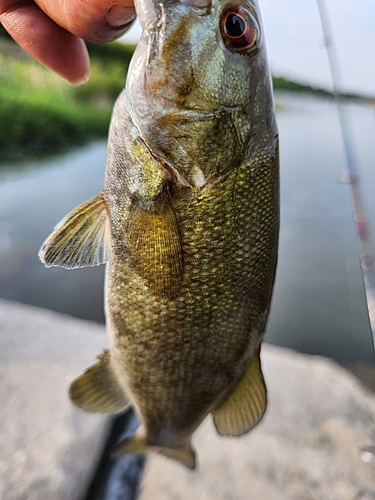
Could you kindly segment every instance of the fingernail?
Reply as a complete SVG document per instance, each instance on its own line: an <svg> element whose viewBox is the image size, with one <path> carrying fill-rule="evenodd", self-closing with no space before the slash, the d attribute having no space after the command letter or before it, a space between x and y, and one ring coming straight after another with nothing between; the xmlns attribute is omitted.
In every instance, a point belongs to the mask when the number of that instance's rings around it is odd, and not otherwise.
<svg viewBox="0 0 375 500"><path fill-rule="evenodd" d="M85 84L89 81L91 74L90 72L87 72L85 75L79 78L74 80L70 80L70 83L75 86L80 86Z"/></svg>
<svg viewBox="0 0 375 500"><path fill-rule="evenodd" d="M134 9L128 8L118 5L113 5L109 10L107 16L107 22L110 27L117 30L124 29L130 25L136 18L136 14Z"/></svg>

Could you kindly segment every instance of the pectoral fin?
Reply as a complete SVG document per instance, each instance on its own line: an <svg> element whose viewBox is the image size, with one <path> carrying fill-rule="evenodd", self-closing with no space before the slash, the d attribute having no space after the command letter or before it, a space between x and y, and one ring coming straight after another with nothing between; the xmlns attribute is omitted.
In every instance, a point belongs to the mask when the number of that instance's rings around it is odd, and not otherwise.
<svg viewBox="0 0 375 500"><path fill-rule="evenodd" d="M161 297L174 298L178 293L182 284L183 270L183 261L182 244L178 221L168 192L164 192L148 207L141 204L140 200L133 200L129 221L126 230L126 239L133 263L138 273L144 280L154 294Z"/></svg>
<svg viewBox="0 0 375 500"><path fill-rule="evenodd" d="M110 354L106 351L98 357L100 361L89 368L78 378L71 384L69 394L71 401L77 406L83 410L89 412L110 414L118 412L125 409L130 403L122 390L116 381L110 366Z"/></svg>
<svg viewBox="0 0 375 500"><path fill-rule="evenodd" d="M39 253L39 257L47 267L58 266L70 269L74 268L94 266L107 262L109 245L107 212L102 192L83 203L70 213L58 224L53 232L44 243Z"/></svg>
<svg viewBox="0 0 375 500"><path fill-rule="evenodd" d="M249 431L259 423L265 413L267 402L267 393L261 367L259 351L254 357L239 383L225 401L216 409L212 411L212 415L217 432L222 435L226 435L239 436Z"/></svg>

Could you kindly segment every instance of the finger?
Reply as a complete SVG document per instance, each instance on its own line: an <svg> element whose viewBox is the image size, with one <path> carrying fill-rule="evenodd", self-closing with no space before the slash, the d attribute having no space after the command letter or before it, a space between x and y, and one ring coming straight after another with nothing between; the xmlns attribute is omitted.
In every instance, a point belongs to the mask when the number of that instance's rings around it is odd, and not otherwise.
<svg viewBox="0 0 375 500"><path fill-rule="evenodd" d="M89 73L89 58L84 42L75 36L63 29L55 23L32 2L21 5L16 5L12 8L4 9L4 2L0 1L0 21L15 41L37 60L72 83L77 84L82 83L88 79Z"/></svg>
<svg viewBox="0 0 375 500"><path fill-rule="evenodd" d="M58 1L54 0L35 0L42 10L58 24L68 31L83 39L94 42L107 42L118 38L124 34L130 27L133 23L135 19L134 0L62 0Z"/></svg>

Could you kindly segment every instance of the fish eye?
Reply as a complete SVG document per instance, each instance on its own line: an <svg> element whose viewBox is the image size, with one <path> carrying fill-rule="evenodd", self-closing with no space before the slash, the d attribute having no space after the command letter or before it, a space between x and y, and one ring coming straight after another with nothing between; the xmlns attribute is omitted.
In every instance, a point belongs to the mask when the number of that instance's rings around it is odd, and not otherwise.
<svg viewBox="0 0 375 500"><path fill-rule="evenodd" d="M252 48L256 43L258 36L258 27L256 22L252 15L244 8L240 6L233 6L233 5L222 11L220 22L220 27L223 40L228 49L235 52L241 52Z"/></svg>

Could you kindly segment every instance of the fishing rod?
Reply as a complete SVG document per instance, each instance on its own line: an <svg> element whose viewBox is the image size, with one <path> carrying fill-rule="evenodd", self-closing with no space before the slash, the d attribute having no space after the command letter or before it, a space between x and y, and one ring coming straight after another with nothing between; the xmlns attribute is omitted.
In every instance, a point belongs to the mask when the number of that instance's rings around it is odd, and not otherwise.
<svg viewBox="0 0 375 500"><path fill-rule="evenodd" d="M347 165L347 170L343 175L343 181L347 183L350 187L355 225L360 254L360 263L363 280L373 345L375 350L375 248L370 226L367 207L360 180L360 173L354 146L348 123L347 116L343 104L343 97L338 59L334 46L333 37L325 0L317 0L320 17L324 38L324 43L327 51L333 86L333 93L339 117Z"/></svg>
<svg viewBox="0 0 375 500"><path fill-rule="evenodd" d="M356 231L360 254L360 263L363 280L369 320L373 344L375 350L375 249L370 226L367 208L361 185L359 168L354 146L348 125L347 116L343 104L343 99L340 82L341 82L339 69L338 58L335 51L332 32L326 7L325 0L317 0L323 33L325 46L327 51L333 86L334 97L339 116L341 129L345 152L347 166L347 170L343 175L343 181L347 183L350 187ZM375 462L375 445L369 445L364 447L360 451L360 456L364 462Z"/></svg>

